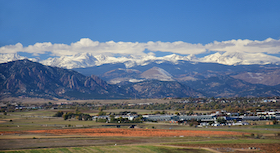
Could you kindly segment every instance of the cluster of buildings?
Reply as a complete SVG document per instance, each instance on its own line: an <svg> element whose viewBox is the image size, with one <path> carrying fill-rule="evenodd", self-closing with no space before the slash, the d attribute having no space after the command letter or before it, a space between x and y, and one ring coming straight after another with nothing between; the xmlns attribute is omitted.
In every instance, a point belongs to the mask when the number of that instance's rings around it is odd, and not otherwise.
<svg viewBox="0 0 280 153"><path fill-rule="evenodd" d="M269 120L280 120L280 111L275 111L257 112L257 115L253 116L241 115L238 114L240 113L228 113L224 111L218 111L209 115L165 115L167 114L161 115L142 115L142 120L145 121L158 122L163 121L167 121L171 123L187 123L191 121L196 121L201 123L200 125L204 126L213 125L211 126L230 125L228 126L235 125L248 125L247 121ZM114 117L117 118L126 118L131 121L140 116L138 115L133 115L127 114L129 115L118 115ZM94 120L102 118L103 119L107 119L109 123L110 121L110 116L93 116ZM219 123L220 119L224 121L224 123Z"/></svg>
<svg viewBox="0 0 280 153"><path fill-rule="evenodd" d="M273 111L257 112L257 113L254 117L253 115L247 116L246 114L242 115L239 115L239 113L226 113L228 112L221 110L223 111L216 111L216 112L209 115L165 115L143 115L143 118L148 121L188 121L192 120L208 122L211 121L215 121L219 118L222 118L228 121L232 120L241 121L245 121L249 120L253 121L262 120L280 120L280 111Z"/></svg>

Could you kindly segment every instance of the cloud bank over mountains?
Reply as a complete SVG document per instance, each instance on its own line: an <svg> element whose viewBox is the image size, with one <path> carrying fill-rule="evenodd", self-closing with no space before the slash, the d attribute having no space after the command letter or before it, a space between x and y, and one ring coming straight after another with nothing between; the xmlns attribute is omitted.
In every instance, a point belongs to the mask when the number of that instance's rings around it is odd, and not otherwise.
<svg viewBox="0 0 280 153"><path fill-rule="evenodd" d="M88 38L83 38L78 41L69 45L67 44L53 44L50 42L36 43L36 44L25 47L20 43L13 45L9 45L0 47L0 53L13 53L24 52L33 54L33 56L39 56L39 54L44 54L50 52L52 56L61 56L74 55L78 53L83 53L85 52L90 53L93 55L101 55L99 54L115 56L116 55L146 55L145 51L148 50L151 52L159 51L185 55L194 54L200 54L211 51L220 52L232 52L255 53L259 53L276 54L280 53L280 38L279 40L268 38L262 41L254 40L247 40L249 39L241 40L242 39L234 40L222 41L220 42L216 41L204 45L199 43L198 44L194 44L181 41L171 42L163 42L159 41L155 42L150 41L146 43L134 42L117 42L111 41L105 42L93 41Z"/></svg>

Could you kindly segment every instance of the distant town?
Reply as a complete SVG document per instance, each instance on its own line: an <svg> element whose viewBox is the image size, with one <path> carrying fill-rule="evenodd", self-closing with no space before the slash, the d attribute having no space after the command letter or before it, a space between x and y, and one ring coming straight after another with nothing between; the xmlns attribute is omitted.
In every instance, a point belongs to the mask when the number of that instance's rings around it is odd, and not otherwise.
<svg viewBox="0 0 280 153"><path fill-rule="evenodd" d="M91 102L82 103L74 102L50 102L42 104L28 104L20 102L10 101L1 101L0 106L0 111L5 113L21 111L44 110L48 109L53 110L59 110L54 117L64 117L65 120L76 117L80 120L90 120L98 122L111 123L140 123L144 121L149 122L169 122L175 124L180 124L199 127L218 126L250 125L247 121L269 120L268 124L277 124L280 119L280 97L262 98L246 98L242 97L238 98L164 98L170 101L167 103L150 103L148 98L145 103L119 103L103 104L94 100ZM151 110L150 113L140 114L129 110L133 110L134 109L140 109ZM108 110L121 109L127 110L119 113L106 112L103 110ZM89 111L94 110L99 113L92 115L82 113L79 111ZM75 112L69 112L69 109L75 109ZM206 111L203 114L202 111Z"/></svg>

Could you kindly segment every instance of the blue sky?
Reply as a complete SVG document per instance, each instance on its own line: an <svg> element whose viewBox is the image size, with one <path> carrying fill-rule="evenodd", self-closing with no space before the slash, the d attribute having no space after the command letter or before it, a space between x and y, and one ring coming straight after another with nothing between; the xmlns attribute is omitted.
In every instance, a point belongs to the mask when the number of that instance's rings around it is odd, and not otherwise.
<svg viewBox="0 0 280 153"><path fill-rule="evenodd" d="M58 0L0 0L0 46L3 52L7 53L7 50L3 51L3 46L14 45L21 42L23 48L38 43L50 42L53 44L63 44L70 45L79 41L83 38L89 38L93 42L98 42L103 43L111 41L118 42L133 42L146 43L150 41L155 42L175 42L180 41L192 44L197 44L206 45L215 41L219 42L242 39L240 40L263 41L269 38L273 38L274 47L276 43L278 51L267 52L262 50L261 52L271 53L275 54L279 53L280 25L280 0L274 0L267 1L261 0L236 0L232 1L224 0L205 1L189 0L86 0L80 1ZM174 51L170 49L161 49L165 52L184 54L182 51ZM49 52L38 51L38 54L45 54ZM196 53L202 53L209 49L207 48ZM27 49L29 53L35 53ZM154 48L154 51L161 50ZM50 50L55 55L59 55ZM186 54L190 54L186 50Z"/></svg>

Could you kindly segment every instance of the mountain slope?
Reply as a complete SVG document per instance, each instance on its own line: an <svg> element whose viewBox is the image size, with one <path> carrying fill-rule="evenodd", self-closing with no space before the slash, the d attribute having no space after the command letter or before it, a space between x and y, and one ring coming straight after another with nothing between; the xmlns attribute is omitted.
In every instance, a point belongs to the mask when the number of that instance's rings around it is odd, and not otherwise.
<svg viewBox="0 0 280 153"><path fill-rule="evenodd" d="M75 71L54 67L45 66L41 64L27 60L23 60L15 61L3 64L0 64L0 89L1 97L10 96L25 96L32 97L51 98L55 97L62 98L94 99L95 98L125 98L125 91L115 86L110 85L96 76L85 77L85 76Z"/></svg>
<svg viewBox="0 0 280 153"><path fill-rule="evenodd" d="M277 86L273 87L271 87L264 85L251 84L242 80L232 78L232 77L224 75L224 76L219 75L219 76L210 77L202 80L192 81L186 82L187 85L209 97L258 97L262 97L279 96L280 94L280 90Z"/></svg>
<svg viewBox="0 0 280 153"><path fill-rule="evenodd" d="M135 93L137 98L155 98L174 97L203 97L203 95L196 91L191 88L190 87L175 81L165 81L153 80L149 80L147 81L139 82L135 83L131 83L123 86L125 89L131 91Z"/></svg>
<svg viewBox="0 0 280 153"><path fill-rule="evenodd" d="M131 82L136 81L139 77L141 73L140 71L133 69L127 69L119 68L117 69L111 70L101 75L102 78L112 84L121 83L119 82L127 81Z"/></svg>
<svg viewBox="0 0 280 153"><path fill-rule="evenodd" d="M98 69L103 70L105 69L109 71L103 74L99 75L102 79L105 79L110 82L114 81L119 85L124 85L129 84L128 80L143 81L150 79L163 79L157 76L166 76L163 74L167 74L167 77L184 84L185 83L190 87L201 93L206 96L211 97L228 97L243 96L247 97L270 96L280 96L280 89L275 86L280 84L279 77L280 79L280 66L271 64L263 65L226 65L214 63L198 63L194 64L188 61L180 61L176 64L170 62L166 62L160 63L152 62L146 65L142 66L134 66L133 69L143 73L140 75L135 73L134 75L126 73L121 73L118 71L110 70L111 67L115 69L119 66L125 67L123 66L125 65L113 64L95 67L90 68L96 70ZM161 73L160 74L160 69L165 71L165 73ZM117 76L113 73L119 72ZM122 70L124 72L125 70L123 67ZM76 69L79 71L82 69ZM82 70L86 70L86 68Z"/></svg>
<svg viewBox="0 0 280 153"><path fill-rule="evenodd" d="M86 99L107 99L130 98L135 96L135 94L142 98L180 97L185 97L189 96L196 97L201 97L201 94L186 86L178 82L172 81L166 81L162 82L157 80L143 81L135 83L129 83L123 87L108 84L96 76L92 75L87 77L75 71L54 67L45 66L41 64L25 59L2 64L0 64L0 98L9 97L25 97L48 98ZM130 74L139 76L140 72L136 70L129 70L119 69L109 73L114 73L115 71L120 71L114 74L119 76L119 72L125 73L120 75Z"/></svg>
<svg viewBox="0 0 280 153"><path fill-rule="evenodd" d="M154 67L142 73L141 76L142 77L146 79L154 79L162 81L175 81L172 79L172 75L167 72L163 69L156 67Z"/></svg>
<svg viewBox="0 0 280 153"><path fill-rule="evenodd" d="M270 86L274 86L280 84L280 69L273 69L271 70L259 70L256 72L246 72L240 73L236 75L234 75L231 77L238 79L254 84L262 84Z"/></svg>

